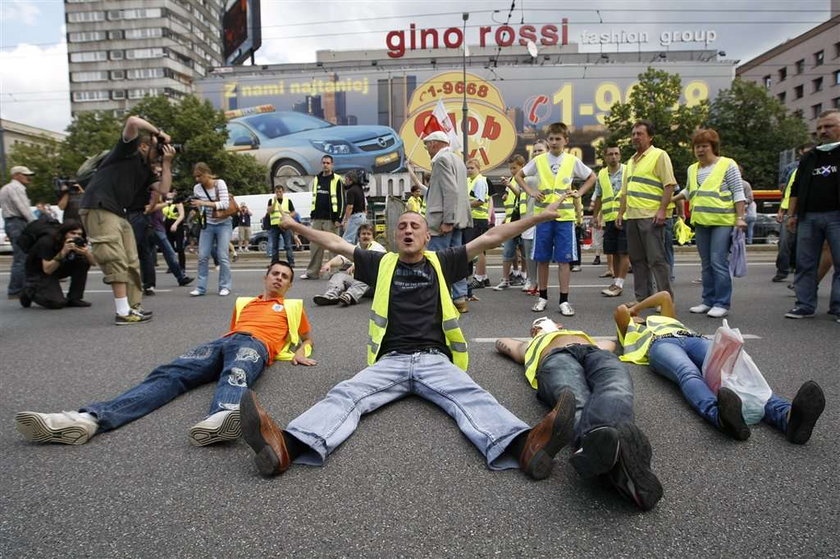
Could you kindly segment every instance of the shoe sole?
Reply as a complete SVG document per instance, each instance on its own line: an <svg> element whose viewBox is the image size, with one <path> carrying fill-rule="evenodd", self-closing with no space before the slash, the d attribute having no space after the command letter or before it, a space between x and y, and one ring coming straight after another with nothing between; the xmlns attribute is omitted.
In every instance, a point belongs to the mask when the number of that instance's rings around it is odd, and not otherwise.
<svg viewBox="0 0 840 559"><path fill-rule="evenodd" d="M570 317L575 315L575 311L572 310L571 312L567 313L562 310L559 310L560 314L563 316Z"/></svg>
<svg viewBox="0 0 840 559"><path fill-rule="evenodd" d="M242 437L255 453L254 461L261 475L268 477L278 475L279 471L280 460L269 444L264 439L261 432L261 419L252 395L249 390L242 397L240 401L240 428Z"/></svg>
<svg viewBox="0 0 840 559"><path fill-rule="evenodd" d="M621 295L622 291L613 292L607 291L602 291L601 294L606 297L617 297Z"/></svg>
<svg viewBox="0 0 840 559"><path fill-rule="evenodd" d="M617 467L621 469L622 474L626 477L629 487L625 487L614 483L615 488L623 495L632 501L641 509L645 511L651 510L661 498L663 494L663 489L660 482L650 468L649 464L652 452L648 439L638 428L631 424L619 425L619 455Z"/></svg>
<svg viewBox="0 0 840 559"><path fill-rule="evenodd" d="M575 404L574 394L569 390L563 390L554 408L558 411L552 426L552 434L544 448L536 452L527 465L525 469L526 474L536 480L548 478L554 466L554 458L559 451L571 441L574 435L574 426Z"/></svg>
<svg viewBox="0 0 840 559"><path fill-rule="evenodd" d="M140 320L134 321L115 321L115 324L119 326L124 325L133 325L151 321L153 317L147 317L149 318L144 318Z"/></svg>
<svg viewBox="0 0 840 559"><path fill-rule="evenodd" d="M752 433L743 418L742 411L742 401L734 392L727 388L723 387L718 392L718 416L721 430L726 434L739 441L747 441Z"/></svg>
<svg viewBox="0 0 840 559"><path fill-rule="evenodd" d="M58 443L72 445L80 445L86 443L90 438L88 431L81 427L75 426L70 426L58 429L50 428L46 423L38 414L30 412L18 412L15 417L17 430L27 439L34 442L44 442Z"/></svg>
<svg viewBox="0 0 840 559"><path fill-rule="evenodd" d="M809 314L796 314L786 313L784 318L795 319L815 318L815 313Z"/></svg>
<svg viewBox="0 0 840 559"><path fill-rule="evenodd" d="M796 444L805 444L810 438L816 422L824 410L825 406L825 396L819 385L812 381L807 381L799 390L792 403L791 411L786 438L790 442Z"/></svg>
<svg viewBox="0 0 840 559"><path fill-rule="evenodd" d="M332 299L327 297L321 296L316 296L312 299L314 303L319 306L329 306L338 304L339 300L337 299Z"/></svg>
<svg viewBox="0 0 840 559"><path fill-rule="evenodd" d="M233 410L223 421L218 427L212 428L200 427L196 426L190 429L189 434L189 438L192 445L197 446L204 446L226 441L235 440L241 436L240 415L238 410Z"/></svg>
<svg viewBox="0 0 840 559"><path fill-rule="evenodd" d="M582 440L582 452L573 454L569 461L578 473L585 478L592 478L609 472L615 465L618 456L619 436L618 431L612 427L603 427L590 432Z"/></svg>

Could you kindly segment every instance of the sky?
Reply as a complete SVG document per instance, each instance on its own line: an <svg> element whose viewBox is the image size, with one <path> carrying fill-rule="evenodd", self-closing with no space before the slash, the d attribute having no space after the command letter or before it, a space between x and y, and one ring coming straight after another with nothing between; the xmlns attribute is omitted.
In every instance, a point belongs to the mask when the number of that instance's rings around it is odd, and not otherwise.
<svg viewBox="0 0 840 559"><path fill-rule="evenodd" d="M647 32L651 41L642 49L663 50L660 39L676 32L690 31L712 39L709 43L672 44L671 48L715 48L726 53L726 59L746 61L830 18L830 0L708 0L701 2L690 0L590 0L586 2L519 0L463 1L456 4L449 0L311 1L261 0L263 44L256 56L256 63L314 62L316 50L386 49L386 34L392 30L407 30L412 22L419 28L461 27L461 12L470 12L466 37L474 43L481 25L500 26L507 22L515 28L523 24L540 26L568 18L569 41L579 43L593 33ZM0 0L0 114L2 118L52 130L64 130L70 122L70 108L63 0ZM597 51L603 48L597 44L580 44L580 51ZM613 44L603 46L604 51L615 51ZM635 50L637 46L628 46L619 49Z"/></svg>

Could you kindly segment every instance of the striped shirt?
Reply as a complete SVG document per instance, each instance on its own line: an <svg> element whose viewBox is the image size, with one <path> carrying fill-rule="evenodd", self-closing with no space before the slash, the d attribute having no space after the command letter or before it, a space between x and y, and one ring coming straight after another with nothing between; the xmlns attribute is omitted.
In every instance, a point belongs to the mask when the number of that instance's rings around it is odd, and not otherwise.
<svg viewBox="0 0 840 559"><path fill-rule="evenodd" d="M727 192L731 192L733 202L742 202L746 200L742 179L737 164L733 161L729 166L724 176L720 189L721 193ZM717 162L704 167L698 165L697 176L697 181L698 185L702 185L705 180L713 170Z"/></svg>
<svg viewBox="0 0 840 559"><path fill-rule="evenodd" d="M203 207L201 208L207 219L207 224L218 224L230 220L230 217L222 219L212 218L213 209L224 210L228 208L230 200L227 186L224 180L220 179L215 179L213 188L204 188L201 183L194 185L194 195L202 200L210 200L215 202L215 208Z"/></svg>

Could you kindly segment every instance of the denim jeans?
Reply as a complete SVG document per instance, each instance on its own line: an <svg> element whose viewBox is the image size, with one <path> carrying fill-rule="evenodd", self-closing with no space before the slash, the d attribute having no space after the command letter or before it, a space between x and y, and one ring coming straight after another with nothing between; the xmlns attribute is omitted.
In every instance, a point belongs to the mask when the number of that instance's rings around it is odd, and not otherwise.
<svg viewBox="0 0 840 559"><path fill-rule="evenodd" d="M684 338L662 338L654 340L649 351L650 368L655 372L678 384L687 402L706 420L716 427L719 427L717 397L708 386L702 375L701 368L706 355L713 342L708 339L700 337L686 337ZM762 421L784 432L787 428L787 416L790 409L790 402L773 394L765 405L765 413Z"/></svg>
<svg viewBox="0 0 840 559"><path fill-rule="evenodd" d="M455 420L463 434L483 453L490 469L497 470L518 468L518 459L504 451L519 433L527 431L529 427L496 401L491 395L475 383L470 376L456 366L443 354L436 352L420 352L412 354L390 353L349 379L338 384L327 393L326 397L292 421L285 430L310 448L294 461L310 465L322 465L328 456L355 431L362 415L372 412L380 407L409 395L414 394L437 405Z"/></svg>
<svg viewBox="0 0 840 559"><path fill-rule="evenodd" d="M294 258L292 234L291 230L285 229L278 227L271 227L267 230L268 246L267 251L270 262L279 259L279 251L285 248L286 260L290 265L294 266Z"/></svg>
<svg viewBox="0 0 840 559"><path fill-rule="evenodd" d="M153 241L155 245L161 249L165 260L173 276L180 282L186 275L178 261L178 256L169 241L166 232L153 229Z"/></svg>
<svg viewBox="0 0 840 559"><path fill-rule="evenodd" d="M696 225L695 230L695 235L698 251L701 259L702 301L704 305L730 308L732 291L732 279L730 274L729 261L732 227L728 226L712 226Z"/></svg>
<svg viewBox="0 0 840 559"><path fill-rule="evenodd" d="M338 298L341 294L346 293L357 303L369 292L371 297L373 290L365 283L355 279L353 276L343 271L339 271L332 275L329 281L329 286L323 296L334 299Z"/></svg>
<svg viewBox="0 0 840 559"><path fill-rule="evenodd" d="M434 251L441 250L451 247L461 246L463 243L463 230L459 229L453 229L450 233L431 236L430 240L427 246L428 250ZM465 278L454 283L451 287L451 296L453 300L465 298L467 295L467 283Z"/></svg>
<svg viewBox="0 0 840 559"><path fill-rule="evenodd" d="M225 410L238 409L241 396L259 377L268 360L268 350L262 342L246 334L234 334L196 347L169 363L158 367L139 384L112 400L96 403L83 407L78 411L90 413L97 418L100 432L115 429L129 422L144 416L191 389L215 380L217 387L208 415Z"/></svg>
<svg viewBox="0 0 840 559"><path fill-rule="evenodd" d="M9 217L4 220L4 230L7 237L12 246L13 256L7 293L10 296L14 296L19 295L24 286L25 278L25 270L26 254L17 244L17 240L27 223L26 219L18 217Z"/></svg>
<svg viewBox="0 0 840 559"><path fill-rule="evenodd" d="M828 312L835 315L840 315L840 246L840 211L831 211L827 212L807 212L798 224L796 236L796 273L794 282L797 300L796 305L809 312L815 312L817 305L817 274L823 243L828 242L834 264Z"/></svg>
<svg viewBox="0 0 840 559"><path fill-rule="evenodd" d="M553 350L544 356L537 370L538 399L553 408L561 389L568 387L574 392L576 404L575 425L576 446L584 435L595 428L633 422L633 385L627 367L612 353L590 345L575 344Z"/></svg>
<svg viewBox="0 0 840 559"><path fill-rule="evenodd" d="M367 217L366 213L360 212L358 213L354 213L350 215L343 235L343 239L351 244L356 244L357 242L359 226L367 222Z"/></svg>
<svg viewBox="0 0 840 559"><path fill-rule="evenodd" d="M213 247L214 239L216 243L216 257L220 264L219 285L219 290L226 288L230 289L232 285L228 247L232 234L231 220L228 219L220 223L214 224L207 224L205 228L201 230L199 241L198 273L197 290L202 293L206 292L207 286L210 254Z"/></svg>
<svg viewBox="0 0 840 559"><path fill-rule="evenodd" d="M781 224L779 241L777 249L777 253L776 264L777 274L785 276L789 274L795 263L796 232L791 233L787 227L788 219L786 215Z"/></svg>

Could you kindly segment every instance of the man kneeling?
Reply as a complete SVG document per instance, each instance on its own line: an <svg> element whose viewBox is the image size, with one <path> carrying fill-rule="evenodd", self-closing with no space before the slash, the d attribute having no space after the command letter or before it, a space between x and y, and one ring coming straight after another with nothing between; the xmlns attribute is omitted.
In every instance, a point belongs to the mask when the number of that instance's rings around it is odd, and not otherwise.
<svg viewBox="0 0 840 559"><path fill-rule="evenodd" d="M554 406L559 398L569 391L573 392L576 404L575 421L575 450L570 459L573 466L582 477L591 478L602 475L624 496L630 499L643 510L651 510L662 496L662 487L650 468L651 448L647 438L634 423L632 381L626 367L611 351L616 347L612 342L596 343L584 332L565 329L546 317L535 320L531 329L532 339L526 343L509 338L497 339L496 350L524 366L526 378L537 392L538 399L549 406Z"/></svg>
<svg viewBox="0 0 840 559"><path fill-rule="evenodd" d="M190 443L200 446L238 438L240 434L239 405L241 396L259 377L264 369L273 359L290 360L292 364L315 365L315 361L307 357L312 345L309 323L300 300L284 299L294 277L292 267L287 262L275 261L270 264L264 279L264 294L255 298L238 298L231 322L230 331L221 338L194 348L170 363L156 368L143 382L112 400L89 405L74 411L57 413L19 412L15 418L18 431L31 441L71 444L83 444L97 433L115 429L129 422L144 416L185 392L208 382L217 381L217 387L208 417L191 428L189 433Z"/></svg>

